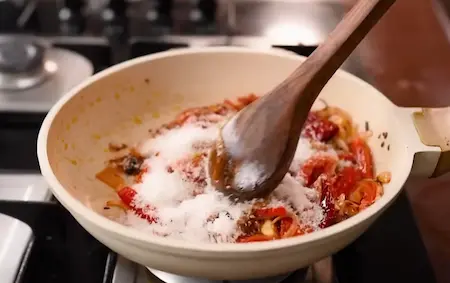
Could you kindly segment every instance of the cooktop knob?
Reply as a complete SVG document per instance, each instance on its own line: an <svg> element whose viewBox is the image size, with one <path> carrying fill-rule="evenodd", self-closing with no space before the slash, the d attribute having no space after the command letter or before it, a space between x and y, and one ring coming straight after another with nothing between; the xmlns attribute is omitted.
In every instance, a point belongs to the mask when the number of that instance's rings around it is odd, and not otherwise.
<svg viewBox="0 0 450 283"><path fill-rule="evenodd" d="M150 5L150 9L147 12L145 18L149 21L153 23L160 24L165 25L163 24L170 25L171 21L171 16L173 5L173 1L171 0L155 0L157 1L152 1Z"/></svg>
<svg viewBox="0 0 450 283"><path fill-rule="evenodd" d="M196 22L200 22L211 23L215 22L216 18L217 6L217 1L215 0L197 0L191 12L190 17L191 21Z"/></svg>
<svg viewBox="0 0 450 283"><path fill-rule="evenodd" d="M58 13L58 17L60 22L60 31L64 34L78 34L83 32L85 24L84 18L82 13L85 3L83 0L63 0L63 5L60 9Z"/></svg>
<svg viewBox="0 0 450 283"><path fill-rule="evenodd" d="M101 16L104 23L104 33L108 36L116 37L117 36L121 37L127 33L127 24L128 26L127 15L128 3L124 0L110 0L106 8L102 11Z"/></svg>
<svg viewBox="0 0 450 283"><path fill-rule="evenodd" d="M217 1L215 0L199 0L197 6L198 8L202 13L205 20L205 21L210 22L214 22L216 18L217 6Z"/></svg>
<svg viewBox="0 0 450 283"><path fill-rule="evenodd" d="M112 21L116 18L125 17L128 6L127 2L124 0L110 0L107 6L104 10L102 16L104 21Z"/></svg>

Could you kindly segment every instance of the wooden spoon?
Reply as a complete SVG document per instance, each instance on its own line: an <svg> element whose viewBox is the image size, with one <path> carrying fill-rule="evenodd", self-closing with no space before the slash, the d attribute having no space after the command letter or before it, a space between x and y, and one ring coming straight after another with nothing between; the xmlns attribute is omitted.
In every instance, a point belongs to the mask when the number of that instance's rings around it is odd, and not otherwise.
<svg viewBox="0 0 450 283"><path fill-rule="evenodd" d="M321 45L285 80L273 90L245 108L224 125L214 148L211 152L209 162L209 170L212 183L216 188L241 200L264 197L271 193L279 184L287 173L294 156L303 125L314 102L323 88L336 71L343 63L371 29L388 10L395 0L359 0L345 16L325 42Z"/></svg>

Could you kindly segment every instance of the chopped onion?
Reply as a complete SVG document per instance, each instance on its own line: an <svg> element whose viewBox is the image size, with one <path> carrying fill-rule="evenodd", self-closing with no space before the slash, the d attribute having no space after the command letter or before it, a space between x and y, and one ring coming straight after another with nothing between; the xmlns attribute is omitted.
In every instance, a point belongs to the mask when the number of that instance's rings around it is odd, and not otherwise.
<svg viewBox="0 0 450 283"><path fill-rule="evenodd" d="M298 221L299 221L296 215L292 213L288 216L292 218L292 223L288 230L286 232L283 236L283 238L288 238L294 236L296 232L299 227L298 225Z"/></svg>
<svg viewBox="0 0 450 283"><path fill-rule="evenodd" d="M274 237L276 236L275 228L272 221L268 220L266 220L261 227L261 233L267 236Z"/></svg>

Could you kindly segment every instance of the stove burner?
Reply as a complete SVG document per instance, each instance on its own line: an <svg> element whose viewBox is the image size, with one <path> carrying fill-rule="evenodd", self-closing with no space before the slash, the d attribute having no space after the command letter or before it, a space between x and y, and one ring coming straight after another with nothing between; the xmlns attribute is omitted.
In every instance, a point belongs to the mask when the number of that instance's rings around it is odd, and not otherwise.
<svg viewBox="0 0 450 283"><path fill-rule="evenodd" d="M44 47L37 44L33 42L23 42L16 40L12 40L14 41L0 42L0 71L8 73L17 73L33 71L41 65L44 57Z"/></svg>
<svg viewBox="0 0 450 283"><path fill-rule="evenodd" d="M139 283L149 282L158 283L338 283L334 269L333 261L331 257L327 257L315 263L308 267L297 270L288 274L270 277L269 278L245 280L210 280L199 278L186 277L168 273L149 268L143 268L145 272L138 272L140 275L136 278L134 282ZM112 283L125 283L124 278L114 277ZM124 270L124 267L120 258L118 263L119 269L115 272Z"/></svg>
<svg viewBox="0 0 450 283"><path fill-rule="evenodd" d="M338 283L337 279L335 275L333 262L331 257L328 257L311 265L311 266L297 270L288 274L259 279L247 280L210 280L198 278L185 277L148 268L145 268L146 272L137 278L136 283L150 282L157 283ZM124 283L125 281L115 278L112 283Z"/></svg>
<svg viewBox="0 0 450 283"><path fill-rule="evenodd" d="M52 62L48 62L45 60L46 50L46 46L28 39L21 39L13 37L5 37L0 42L0 90L21 90L33 87L41 83L48 78L50 74L56 70L56 65Z"/></svg>

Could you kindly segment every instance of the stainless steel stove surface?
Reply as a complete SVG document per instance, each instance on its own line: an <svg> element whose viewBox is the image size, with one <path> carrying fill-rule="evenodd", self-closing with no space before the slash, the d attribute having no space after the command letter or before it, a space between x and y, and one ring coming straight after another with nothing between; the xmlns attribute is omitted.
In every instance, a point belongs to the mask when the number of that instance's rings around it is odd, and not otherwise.
<svg viewBox="0 0 450 283"><path fill-rule="evenodd" d="M19 58L27 55L20 51L24 49L30 49L30 53L43 53L44 51L31 49L33 45L33 39L27 39L17 40L21 37L5 36L0 38L4 43L0 43L0 111L19 112L47 112L63 94L82 81L92 75L93 71L92 64L82 56L78 54L68 50L53 47L45 50L45 56L42 54L37 62L32 62L32 58ZM18 65L19 63L25 66L22 68L9 68L9 65ZM33 63L38 66L32 66Z"/></svg>
<svg viewBox="0 0 450 283"><path fill-rule="evenodd" d="M93 72L97 72L127 59L178 47L223 45L250 46L256 48L278 47L308 56L343 16L344 11L333 1L191 0L66 0L0 0L0 37L33 36L49 48L46 60L58 61L55 69L27 85L11 91L10 86L41 71L44 62L29 41L21 47L22 52L14 52L14 60L0 62L0 79L7 80L9 87L0 91L0 283L78 283L211 282L204 279L187 278L156 271L152 272L115 254L88 234L56 200L50 199L49 190L39 172L36 155L36 139L39 128L46 113L56 99L75 83ZM406 196L402 195L362 237L335 255L311 266L288 275L263 280L243 281L238 283L265 282L371 283L380 282L436 282ZM346 62L344 68L370 82L358 62L358 53ZM62 76L67 79L54 83L50 79ZM84 62L73 66L72 59ZM68 77L60 70L70 70ZM11 47L2 53L11 54Z"/></svg>
<svg viewBox="0 0 450 283"><path fill-rule="evenodd" d="M17 269L20 264L32 234L31 228L12 217L0 214L0 282L14 282ZM9 200L34 201L47 201L51 195L45 182L40 174L4 174L0 176L0 199Z"/></svg>
<svg viewBox="0 0 450 283"><path fill-rule="evenodd" d="M252 280L228 281L230 280L211 280L185 277L149 269L145 267L139 266L119 256L112 280L112 283L129 283L127 282L142 283L148 282L157 283L282 283L338 283L338 280L335 275L331 257L316 263L312 266L295 271L291 273L267 278Z"/></svg>
<svg viewBox="0 0 450 283"><path fill-rule="evenodd" d="M144 283L148 282L157 283L282 283L338 283L337 279L334 274L333 269L332 260L331 258L327 258L309 267L287 274L267 278L252 280L228 281L230 280L211 280L196 278L185 277L154 270L150 270L145 267L140 266L127 260L122 257L118 257L117 264L112 279L112 283L127 283L131 282L136 283Z"/></svg>

